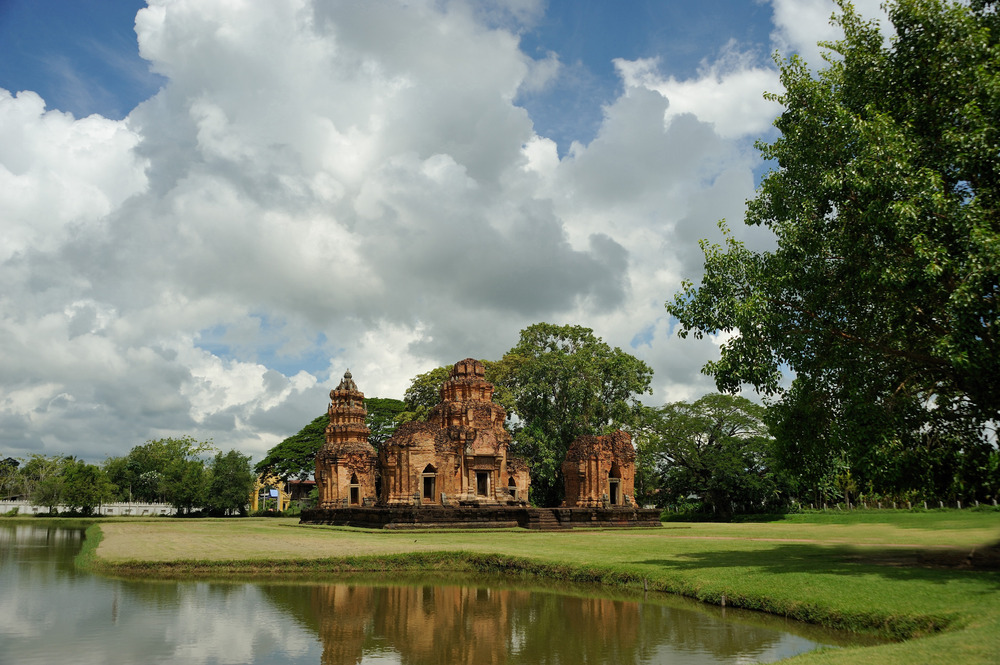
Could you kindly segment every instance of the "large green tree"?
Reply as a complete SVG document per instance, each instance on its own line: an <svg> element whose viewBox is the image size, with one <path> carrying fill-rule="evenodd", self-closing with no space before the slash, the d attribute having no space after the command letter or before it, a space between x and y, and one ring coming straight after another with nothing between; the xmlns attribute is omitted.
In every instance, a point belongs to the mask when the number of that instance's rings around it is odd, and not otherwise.
<svg viewBox="0 0 1000 665"><path fill-rule="evenodd" d="M281 478L302 480L307 479L315 470L315 457L325 441L325 430L330 421L326 413L315 418L295 434L283 440L269 450L267 454L255 467L255 473L266 475L275 475Z"/></svg>
<svg viewBox="0 0 1000 665"><path fill-rule="evenodd" d="M1000 419L1000 134L1000 18L992 1L895 0L885 6L895 34L887 43L876 25L865 21L845 2L836 20L846 37L831 45L827 66L815 75L795 55L779 64L784 92L771 96L785 107L775 124L782 134L771 144L758 144L765 158L775 164L747 209L746 223L773 231L777 247L755 253L727 234L724 247L703 243L706 269L699 285L688 282L667 308L681 322L681 336L731 332L718 360L704 367L724 392L749 383L775 399L776 433L792 458L817 464L825 472L833 459L846 457L861 484L900 490L920 481L935 493L956 492L960 459L990 455L985 426ZM786 371L796 378L788 390L780 382ZM930 469L922 480L913 476L913 469Z"/></svg>
<svg viewBox="0 0 1000 665"><path fill-rule="evenodd" d="M160 493L164 500L175 508L180 515L188 514L196 508L203 508L208 502L208 476L203 459L196 459L179 458L170 462L164 470L160 477Z"/></svg>
<svg viewBox="0 0 1000 665"><path fill-rule="evenodd" d="M198 459L215 451L212 441L198 441L189 436L152 440L134 447L125 456L107 459L103 466L110 480L118 489L118 498L125 501L155 502L169 500L164 490L170 483L164 484L164 475L170 466L178 466L180 462Z"/></svg>
<svg viewBox="0 0 1000 665"><path fill-rule="evenodd" d="M247 510L256 479L250 464L251 457L234 449L226 453L218 452L211 462L206 500L206 507L211 511L228 515L236 514L245 515Z"/></svg>
<svg viewBox="0 0 1000 665"><path fill-rule="evenodd" d="M564 493L561 465L572 441L582 435L602 434L637 424L641 408L638 396L649 391L652 371L645 363L617 348L610 347L590 329L580 326L537 323L521 331L519 342L496 364L493 382L509 395L515 413L513 453L524 457L529 461L532 477L531 498L538 505L557 505Z"/></svg>
<svg viewBox="0 0 1000 665"><path fill-rule="evenodd" d="M683 501L692 496L697 496L704 508L724 517L730 516L735 509L756 512L766 508L775 508L787 501L786 489L774 459L773 444L765 419L766 408L741 396L713 393L704 396L693 403L675 402L648 411L645 426L648 432L643 444L643 451L659 476L659 488L664 499L673 502Z"/></svg>
<svg viewBox="0 0 1000 665"><path fill-rule="evenodd" d="M403 421L416 420L425 420L432 408L440 402L440 390L443 384L450 376L452 365L443 365L417 375L411 381L404 395L405 410L399 419Z"/></svg>
<svg viewBox="0 0 1000 665"><path fill-rule="evenodd" d="M19 461L10 457L0 460L0 499L7 499L18 495L21 490L21 483L18 471L20 465Z"/></svg>
<svg viewBox="0 0 1000 665"><path fill-rule="evenodd" d="M36 453L30 455L19 470L21 489L30 502L34 505L49 507L50 511L55 511L62 500L64 484L64 471L67 465L71 462L72 458L58 455L48 456Z"/></svg>
<svg viewBox="0 0 1000 665"><path fill-rule="evenodd" d="M395 431L399 424L399 418L407 409L405 402L394 398L381 398L374 397L364 399L367 411L366 424L370 430L369 443L377 450Z"/></svg>
<svg viewBox="0 0 1000 665"><path fill-rule="evenodd" d="M79 460L70 460L64 468L61 503L86 515L91 515L98 506L113 499L115 495L115 488L102 468Z"/></svg>

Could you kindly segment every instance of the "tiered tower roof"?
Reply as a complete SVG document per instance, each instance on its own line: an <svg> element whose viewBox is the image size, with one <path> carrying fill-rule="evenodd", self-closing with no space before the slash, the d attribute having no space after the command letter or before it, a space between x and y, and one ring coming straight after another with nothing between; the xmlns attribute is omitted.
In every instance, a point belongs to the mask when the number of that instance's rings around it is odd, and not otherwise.
<svg viewBox="0 0 1000 665"><path fill-rule="evenodd" d="M347 370L339 385L330 392L329 423L325 432L326 442L323 449L324 453L344 454L350 452L368 452L374 455L374 449L368 442L370 431L365 422L367 412L364 402L364 394L359 391L352 377L350 370Z"/></svg>

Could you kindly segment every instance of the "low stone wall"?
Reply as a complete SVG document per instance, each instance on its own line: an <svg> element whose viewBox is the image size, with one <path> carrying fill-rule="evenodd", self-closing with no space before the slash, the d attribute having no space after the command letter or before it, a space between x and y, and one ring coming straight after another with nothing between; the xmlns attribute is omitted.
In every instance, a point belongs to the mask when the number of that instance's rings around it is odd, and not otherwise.
<svg viewBox="0 0 1000 665"><path fill-rule="evenodd" d="M448 507L444 506L401 506L397 507L354 507L331 509L307 509L302 511L301 523L393 529L478 528L508 528L518 527L530 529L616 527L660 527L659 510L632 508L537 508L517 506Z"/></svg>
<svg viewBox="0 0 1000 665"><path fill-rule="evenodd" d="M655 509L627 507L615 507L613 508L557 508L552 510L561 525L565 527L578 527L582 528L603 527L657 527L661 525L659 509Z"/></svg>
<svg viewBox="0 0 1000 665"><path fill-rule="evenodd" d="M95 508L94 514L106 516L147 516L170 515L176 514L176 509L169 504L157 503L108 503ZM35 515L49 512L49 507L33 505L29 501L19 500L0 500L0 516L16 509L20 515ZM71 511L68 506L57 506L57 511L61 513Z"/></svg>
<svg viewBox="0 0 1000 665"><path fill-rule="evenodd" d="M500 506L492 507L401 506L397 507L354 507L331 509L306 509L301 512L301 523L307 523L393 529L420 528L489 528L526 526L529 520L528 515L529 508Z"/></svg>

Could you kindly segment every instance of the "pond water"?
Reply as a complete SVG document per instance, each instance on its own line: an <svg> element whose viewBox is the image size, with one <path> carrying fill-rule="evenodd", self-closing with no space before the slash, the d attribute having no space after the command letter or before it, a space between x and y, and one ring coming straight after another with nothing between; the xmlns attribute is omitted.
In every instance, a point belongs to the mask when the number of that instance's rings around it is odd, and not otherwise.
<svg viewBox="0 0 1000 665"><path fill-rule="evenodd" d="M235 663L285 663L527 664L653 663L690 664L770 662L824 645L844 644L844 638L823 630L758 614L707 608L672 597L620 598L587 595L579 590L516 589L480 580L391 583L385 579L361 578L329 583L272 583L115 580L79 572L72 561L84 538L82 530L0 524L0 664Z"/></svg>

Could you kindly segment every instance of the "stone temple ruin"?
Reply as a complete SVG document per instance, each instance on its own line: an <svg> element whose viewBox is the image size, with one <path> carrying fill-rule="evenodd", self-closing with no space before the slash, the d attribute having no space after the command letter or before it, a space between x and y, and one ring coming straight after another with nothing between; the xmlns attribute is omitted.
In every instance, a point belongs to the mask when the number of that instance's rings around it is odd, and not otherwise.
<svg viewBox="0 0 1000 665"><path fill-rule="evenodd" d="M441 400L426 420L404 423L377 453L369 443L364 398L349 371L330 395L325 443L317 455L315 477L319 492L317 507L303 511L302 522L391 528L516 526L553 529L577 526L659 526L659 510L637 508L633 498L635 453L628 433L581 437L572 444L562 467L566 481L566 501L560 508L537 508L527 505L530 488L529 465L522 459L509 456L510 435L504 426L506 411L492 400L494 386L485 380L483 364L470 358L456 362L440 393Z"/></svg>
<svg viewBox="0 0 1000 665"><path fill-rule="evenodd" d="M447 504L452 501L465 505L486 506L526 502L529 480L528 468L522 459L507 457L511 438L504 426L506 411L492 400L493 386L485 380L483 364L470 358L455 363L450 377L441 387L441 401L431 412L426 422L411 421L402 425L379 452L379 467L382 472L381 504L389 506Z"/></svg>

